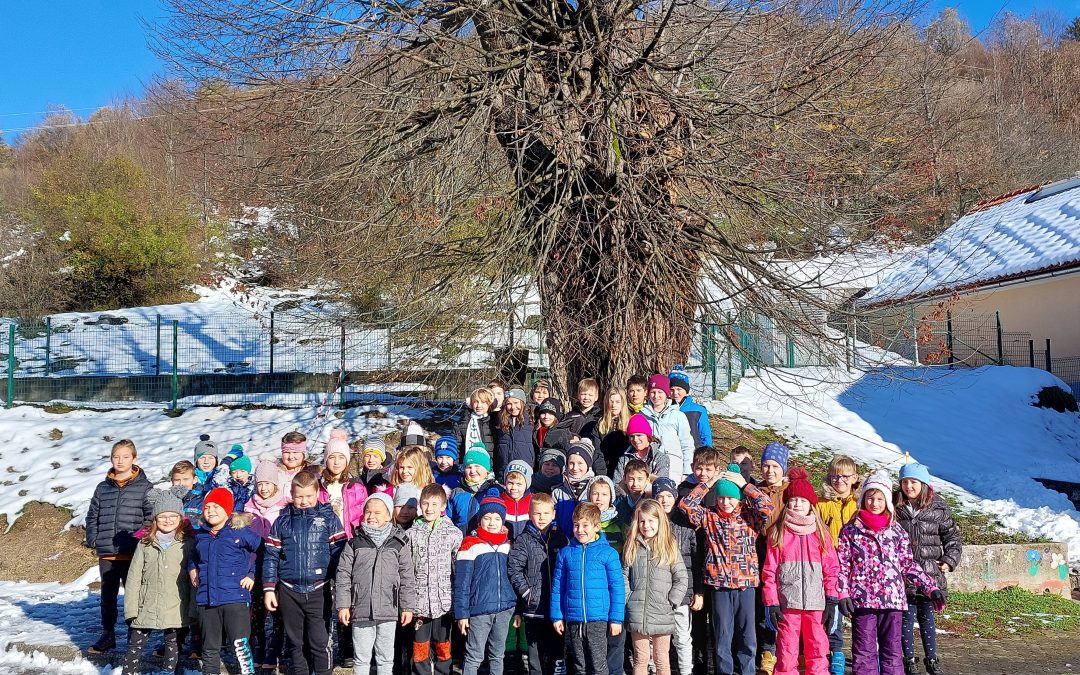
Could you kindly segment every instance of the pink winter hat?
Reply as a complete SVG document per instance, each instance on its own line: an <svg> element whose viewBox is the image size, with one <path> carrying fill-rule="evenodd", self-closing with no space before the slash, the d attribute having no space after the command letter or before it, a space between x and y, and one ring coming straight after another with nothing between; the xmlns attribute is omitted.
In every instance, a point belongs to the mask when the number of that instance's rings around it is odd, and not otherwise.
<svg viewBox="0 0 1080 675"><path fill-rule="evenodd" d="M276 462L266 459L262 459L259 463L255 471L255 483L266 482L279 483L280 473Z"/></svg>
<svg viewBox="0 0 1080 675"><path fill-rule="evenodd" d="M644 434L650 437L654 437L653 431L650 423L644 415L639 413L633 415L629 420L626 432L627 435L640 434Z"/></svg>
<svg viewBox="0 0 1080 675"><path fill-rule="evenodd" d="M664 391L667 396L671 397L671 388L668 376L661 374L653 374L648 380L647 390L658 389Z"/></svg>
<svg viewBox="0 0 1080 675"><path fill-rule="evenodd" d="M336 428L330 433L330 437L326 447L325 456L327 458L334 454L343 455L347 460L350 456L351 450L348 443L347 437L347 433L344 429Z"/></svg>

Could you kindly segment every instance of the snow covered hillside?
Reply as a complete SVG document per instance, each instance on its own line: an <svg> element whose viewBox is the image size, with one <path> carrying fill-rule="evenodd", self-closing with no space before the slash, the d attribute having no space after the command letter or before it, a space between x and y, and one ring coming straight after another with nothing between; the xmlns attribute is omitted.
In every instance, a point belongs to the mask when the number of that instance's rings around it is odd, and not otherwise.
<svg viewBox="0 0 1080 675"><path fill-rule="evenodd" d="M1035 477L1080 482L1080 416L1074 413L1059 413L1030 405L1039 389L1050 386L1068 387L1055 376L1042 370L1007 367L949 370L903 367L893 367L849 374L844 370L816 369L769 370L742 380L736 391L712 405L712 412L741 419L751 426L769 426L796 443L797 447L848 454L864 462L898 471L905 451L929 467L937 488L955 494L966 506L993 514L1008 528L1069 543L1071 560L1080 562L1080 515L1064 495L1042 486Z"/></svg>

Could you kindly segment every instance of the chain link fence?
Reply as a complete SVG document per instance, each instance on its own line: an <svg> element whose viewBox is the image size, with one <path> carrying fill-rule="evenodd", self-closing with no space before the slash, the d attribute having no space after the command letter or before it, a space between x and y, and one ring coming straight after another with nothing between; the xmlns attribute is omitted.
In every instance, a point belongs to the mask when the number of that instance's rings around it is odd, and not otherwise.
<svg viewBox="0 0 1080 675"><path fill-rule="evenodd" d="M91 407L163 406L174 409L205 405L265 405L294 407L464 398L473 386L496 377L526 383L547 372L547 359L540 315L522 315L509 323L477 322L463 333L451 326L414 327L402 322L342 323L279 312L264 316L245 314L200 317L68 315L28 324L0 318L0 398L9 407L18 403L63 404ZM698 374L702 395L719 399L756 368L865 367L901 362L940 367L973 367L996 364L1035 367L1056 373L1080 395L1080 357L1056 357L1048 342L1037 346L1028 332L1003 331L1000 315L945 314L916 317L911 310L893 310L844 318L824 327L825 339L782 330L766 317L749 313L726 313L697 324L686 368Z"/></svg>
<svg viewBox="0 0 1080 675"><path fill-rule="evenodd" d="M456 399L464 397L473 383L547 366L537 321L518 326L479 323L457 339L403 323L347 324L277 313L265 317L246 315L134 318L105 315L87 315L50 318L33 324L0 319L0 375L5 386L1 396L8 407L18 403L62 403L102 407L146 404L180 408L202 405L266 405L299 406L390 400L395 397Z"/></svg>

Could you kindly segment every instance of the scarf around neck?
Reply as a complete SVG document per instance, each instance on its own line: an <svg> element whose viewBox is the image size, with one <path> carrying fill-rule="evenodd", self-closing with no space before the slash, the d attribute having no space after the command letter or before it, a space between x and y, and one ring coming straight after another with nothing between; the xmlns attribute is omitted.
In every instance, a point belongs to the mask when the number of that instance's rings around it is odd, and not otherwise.
<svg viewBox="0 0 1080 675"><path fill-rule="evenodd" d="M169 546L175 542L176 538L176 530L168 533L160 532L156 533L156 541L162 550L167 550Z"/></svg>
<svg viewBox="0 0 1080 675"><path fill-rule="evenodd" d="M813 513L805 515L801 515L788 511L785 516L785 528L797 535L808 535L817 531L817 520Z"/></svg>
<svg viewBox="0 0 1080 675"><path fill-rule="evenodd" d="M382 546L389 536L394 523L390 521L381 528L376 528L365 523L361 523L362 530L373 542L377 548Z"/></svg>
<svg viewBox="0 0 1080 675"><path fill-rule="evenodd" d="M484 422L488 419L487 415L481 416L471 413L465 437L465 446L466 450L471 447L475 443L483 443L483 438L480 429L480 423Z"/></svg>
<svg viewBox="0 0 1080 675"><path fill-rule="evenodd" d="M590 480L595 477L594 472L590 469L581 479L572 479L568 474L564 474L564 484L567 488L574 496L576 499L580 497Z"/></svg>
<svg viewBox="0 0 1080 675"><path fill-rule="evenodd" d="M858 513L859 518L867 528L874 532L878 532L886 528L889 524L890 518L890 514L886 511L876 515L865 509L861 509Z"/></svg>
<svg viewBox="0 0 1080 675"><path fill-rule="evenodd" d="M504 526L499 533L492 533L482 528L478 528L476 531L476 535L480 540L493 546L497 546L506 542L508 535L508 531Z"/></svg>

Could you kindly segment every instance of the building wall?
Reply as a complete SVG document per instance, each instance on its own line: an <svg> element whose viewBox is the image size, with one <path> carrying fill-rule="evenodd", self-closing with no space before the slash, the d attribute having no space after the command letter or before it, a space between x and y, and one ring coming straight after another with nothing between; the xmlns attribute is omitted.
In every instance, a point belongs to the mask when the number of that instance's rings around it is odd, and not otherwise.
<svg viewBox="0 0 1080 675"><path fill-rule="evenodd" d="M985 316L1000 312L1003 331L1029 331L1037 349L1040 353L1045 347L1045 338L1050 338L1053 357L1080 357L1080 272L1069 275L985 290L962 295L951 309L953 318L961 318L966 314ZM916 309L920 317L935 310L936 303L924 303Z"/></svg>

